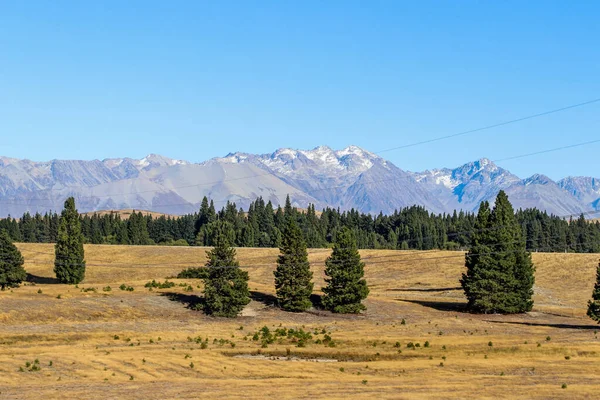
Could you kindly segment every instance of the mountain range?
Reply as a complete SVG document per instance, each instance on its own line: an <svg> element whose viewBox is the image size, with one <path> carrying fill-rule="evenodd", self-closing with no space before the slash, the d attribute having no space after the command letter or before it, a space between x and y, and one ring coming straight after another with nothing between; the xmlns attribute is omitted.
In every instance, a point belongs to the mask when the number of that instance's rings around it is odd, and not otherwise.
<svg viewBox="0 0 600 400"><path fill-rule="evenodd" d="M135 208L171 214L196 212L204 195L213 200L217 209L231 200L244 209L259 196L277 205L283 203L288 193L296 206L303 207L312 202L318 209L329 206L347 210L353 208L366 213L390 213L405 206L420 205L435 213L450 212L454 210L476 211L481 201L487 200L492 202L499 190L505 190L516 209L534 207L558 215L567 215L600 209L600 180L590 177L568 177L556 182L546 176L538 174L522 179L484 158L452 169L447 168L415 172L405 171L379 156L354 145L337 151L324 145L310 150L280 149L270 154L232 153L200 163L193 163L152 154L140 160L127 158L86 161L74 160L56 160L41 162L4 157L0 157L0 217L22 215L24 211L41 212L61 209L66 196L75 196L79 211Z"/></svg>

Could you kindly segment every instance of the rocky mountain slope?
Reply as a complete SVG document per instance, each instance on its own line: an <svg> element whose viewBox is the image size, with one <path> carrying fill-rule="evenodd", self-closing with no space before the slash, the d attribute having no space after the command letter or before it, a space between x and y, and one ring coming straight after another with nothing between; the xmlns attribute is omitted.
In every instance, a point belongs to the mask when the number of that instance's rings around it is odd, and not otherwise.
<svg viewBox="0 0 600 400"><path fill-rule="evenodd" d="M311 150L280 149L270 154L256 155L244 153L234 153L200 163L192 163L152 154L140 160L127 158L86 161L72 160L56 160L41 162L0 157L0 216L20 216L24 211L37 212L60 210L65 197L75 196L80 211L135 208L170 214L181 214L196 211L203 196L213 199L218 209L229 200L244 208L259 195L277 205L283 203L288 193L296 205L303 207L312 202L318 208L329 206L372 213L390 213L399 208L419 204L436 213L451 212L456 208L474 212L483 200L492 200L500 189L506 190L516 208L536 207L558 215L574 214L592 209L600 209L600 180L584 177L566 178L556 182L540 174L522 179L484 158L453 169L446 168L414 173L403 170L375 154L355 146L336 151L324 145Z"/></svg>

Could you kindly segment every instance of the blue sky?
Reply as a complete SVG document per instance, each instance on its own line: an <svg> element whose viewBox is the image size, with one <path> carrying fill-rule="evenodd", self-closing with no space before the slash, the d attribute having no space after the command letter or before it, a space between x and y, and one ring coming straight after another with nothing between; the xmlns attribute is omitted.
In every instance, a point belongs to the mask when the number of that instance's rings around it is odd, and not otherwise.
<svg viewBox="0 0 600 400"><path fill-rule="evenodd" d="M263 1L259 2L157 1L33 1L0 3L0 155L46 161L53 158L87 159L129 156L138 158L152 152L197 162L236 151L263 153L282 147L309 149L322 144L338 149L354 143L373 152L492 124L600 97L599 1L388 1ZM381 154L403 169L414 170L457 165L482 157L497 159L600 138L600 103L471 135ZM556 179L568 175L600 175L599 144L500 163L523 178L538 171Z"/></svg>

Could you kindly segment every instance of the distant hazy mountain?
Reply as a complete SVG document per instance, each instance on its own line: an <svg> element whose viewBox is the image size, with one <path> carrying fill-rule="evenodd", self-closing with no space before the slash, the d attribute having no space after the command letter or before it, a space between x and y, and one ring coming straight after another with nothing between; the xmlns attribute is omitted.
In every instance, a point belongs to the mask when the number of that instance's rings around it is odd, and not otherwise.
<svg viewBox="0 0 600 400"><path fill-rule="evenodd" d="M521 179L487 159L481 159L453 169L439 169L416 173L404 171L381 157L355 146L336 151L324 145L311 150L280 149L271 154L256 155L244 153L233 153L198 164L152 154L140 160L127 158L86 161L58 160L39 162L0 157L0 216L19 216L26 211L60 210L66 197L75 196L81 212L110 209L142 209L171 214L181 214L196 211L203 196L211 197L219 209L228 199L243 208L259 196L281 205L288 193L296 205L303 207L312 202L318 208L329 206L345 209L353 208L370 213L391 213L396 209L417 204L437 213L451 212L455 209L475 211L483 200L493 201L499 190L505 189L516 208L536 207L558 215L574 214L594 208L600 210L600 181L593 178L568 178L555 182L542 175Z"/></svg>

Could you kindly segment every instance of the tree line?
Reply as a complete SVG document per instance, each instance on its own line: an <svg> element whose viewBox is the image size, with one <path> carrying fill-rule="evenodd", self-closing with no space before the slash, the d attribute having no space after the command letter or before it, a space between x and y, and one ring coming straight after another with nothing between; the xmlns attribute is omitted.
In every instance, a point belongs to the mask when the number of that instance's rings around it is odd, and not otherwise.
<svg viewBox="0 0 600 400"><path fill-rule="evenodd" d="M236 251L230 240L228 223L224 221L217 221L214 230L214 247L207 251L207 260L204 267L183 271L189 274L194 272L203 277L204 285L203 309L207 314L225 317L236 317L250 300L250 293L248 287L249 273L241 269L236 257ZM327 267L325 271L327 285L322 303L325 308L333 312L358 313L366 308L361 302L367 297L368 289L364 277L364 265L361 261L353 234L349 229L343 228L339 233L333 247L332 254L326 261ZM275 287L279 306L284 310L294 312L304 311L313 306L311 299L313 286L306 242L295 220L288 214L285 223L275 275ZM75 202L72 197L66 200L63 210L58 220L58 230L55 250L54 271L58 282L64 284L78 284L85 279L86 263L84 255L84 237L82 233L81 220L75 206ZM1 229L0 234L0 290L17 287L28 277L24 268L24 260L20 252L11 240L7 230Z"/></svg>
<svg viewBox="0 0 600 400"><path fill-rule="evenodd" d="M353 209L342 213L339 209L325 208L319 214L311 204L305 211L292 207L288 196L285 206L274 208L272 203L259 198L251 203L247 211L237 208L235 203L229 202L218 212L213 203L205 197L198 212L177 217L154 217L134 211L128 219L123 219L116 213L84 215L79 216L84 243L99 244L213 246L216 242L218 228L223 230L232 245L238 247L281 247L287 217L295 220L308 247L313 248L331 247L335 243L337 234L345 227L353 231L358 248L369 249L459 250L471 248L476 227L476 214L461 211L450 214L434 214L419 206L406 207L389 215L375 215L361 213ZM516 210L515 218L525 238L526 249L530 251L591 253L600 251L600 222L588 222L584 216L566 219L535 209ZM0 230L5 229L13 241L31 243L55 243L58 237L59 217L58 213L34 214L25 213L20 219L10 217L0 220Z"/></svg>
<svg viewBox="0 0 600 400"><path fill-rule="evenodd" d="M531 311L533 304L533 288L535 280L535 268L526 245L525 235L505 192L500 191L492 209L487 201L482 202L475 220L470 249L465 256L466 272L462 274L460 282L465 294L468 309L473 312L513 314ZM214 232L214 247L207 251L207 263L196 271L204 280L203 310L213 316L236 317L250 301L248 272L241 270L230 236L231 230L228 221L216 220ZM326 259L324 296L321 305L329 311L341 313L358 313L366 309L363 303L369 292L354 232L349 227L342 227L336 236L331 255ZM307 244L303 233L294 216L288 198L277 266L275 272L275 288L278 304L284 311L301 312L312 307L313 276L308 259ZM66 284L77 284L85 278L84 241L80 220L73 197L66 201L58 223L54 269L58 282ZM2 290L8 287L17 287L26 277L23 258L5 229L0 231L0 286ZM588 317L600 322L600 264L597 270L595 287L588 305ZM191 273L193 268L181 272Z"/></svg>

